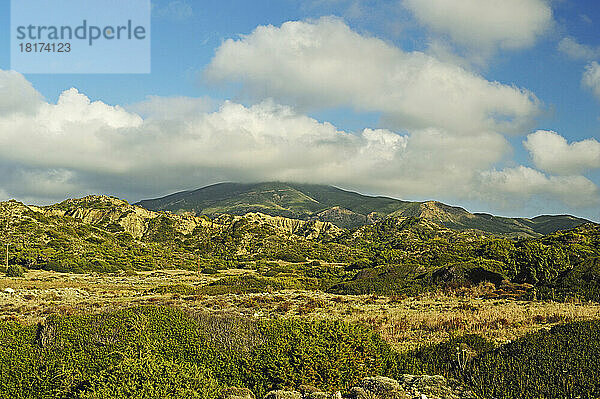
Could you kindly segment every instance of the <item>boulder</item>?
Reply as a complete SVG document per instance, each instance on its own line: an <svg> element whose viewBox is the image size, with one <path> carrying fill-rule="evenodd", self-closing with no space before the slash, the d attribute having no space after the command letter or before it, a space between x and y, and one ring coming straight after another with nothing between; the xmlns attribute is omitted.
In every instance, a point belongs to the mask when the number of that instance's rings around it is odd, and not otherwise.
<svg viewBox="0 0 600 399"><path fill-rule="evenodd" d="M255 399L255 396L250 389L246 388L233 387L229 387L222 390L220 394L220 399Z"/></svg>
<svg viewBox="0 0 600 399"><path fill-rule="evenodd" d="M302 396L300 392L296 391L278 390L268 392L265 396L264 399L302 399Z"/></svg>

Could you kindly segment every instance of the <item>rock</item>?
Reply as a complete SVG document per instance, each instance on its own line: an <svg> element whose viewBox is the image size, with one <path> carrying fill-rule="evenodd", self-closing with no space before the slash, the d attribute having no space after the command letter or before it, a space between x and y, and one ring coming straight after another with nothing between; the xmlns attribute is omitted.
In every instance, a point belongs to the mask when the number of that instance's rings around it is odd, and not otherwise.
<svg viewBox="0 0 600 399"><path fill-rule="evenodd" d="M465 389L456 381L452 380L450 381L440 375L424 375L418 376L406 374L401 377L399 382L404 390L410 394L412 398L429 399L461 399L474 398L473 394L469 391Z"/></svg>
<svg viewBox="0 0 600 399"><path fill-rule="evenodd" d="M370 392L361 387L352 387L349 393L348 394L349 399L374 399L374 395Z"/></svg>
<svg viewBox="0 0 600 399"><path fill-rule="evenodd" d="M279 390L275 390L267 393L264 399L302 399L302 396L300 392L294 391Z"/></svg>
<svg viewBox="0 0 600 399"><path fill-rule="evenodd" d="M368 377L363 379L359 384L360 387L367 391L371 392L375 394L391 392L400 389L400 384L396 380L386 377L378 376L376 377Z"/></svg>
<svg viewBox="0 0 600 399"><path fill-rule="evenodd" d="M320 391L316 392L312 392L308 393L303 396L303 399L336 399L335 395L325 392ZM340 394L340 399L341 399L341 395Z"/></svg>
<svg viewBox="0 0 600 399"><path fill-rule="evenodd" d="M220 399L255 399L254 393L247 388L230 387L222 390L220 394Z"/></svg>
<svg viewBox="0 0 600 399"><path fill-rule="evenodd" d="M313 386L309 385L302 385L298 387L298 389L302 395L303 399L332 399L332 394L328 393L329 392L324 392Z"/></svg>
<svg viewBox="0 0 600 399"><path fill-rule="evenodd" d="M346 396L349 399L447 399L463 399L474 398L473 394L461 386L455 380L448 380L442 376L438 375L419 375L403 374L398 381L385 377L370 377L362 379L358 387L353 387Z"/></svg>

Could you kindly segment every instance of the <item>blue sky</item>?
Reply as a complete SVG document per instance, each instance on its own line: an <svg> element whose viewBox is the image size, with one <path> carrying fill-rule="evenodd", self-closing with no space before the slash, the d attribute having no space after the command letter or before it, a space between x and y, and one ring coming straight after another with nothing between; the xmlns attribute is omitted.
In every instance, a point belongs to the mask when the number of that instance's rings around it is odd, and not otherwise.
<svg viewBox="0 0 600 399"><path fill-rule="evenodd" d="M469 209L507 215L531 216L544 213L572 213L600 221L600 66L600 5L593 1L495 0L425 0L380 1L326 0L219 1L159 0L152 2L152 74L10 74L10 12L8 2L0 4L0 71L0 135L5 135L1 146L13 148L0 153L0 199L15 198L28 202L46 203L91 193L108 193L133 201L222 181L288 180L332 184L349 189L412 200L437 199ZM26 100L16 103L14 90L25 94Z"/></svg>

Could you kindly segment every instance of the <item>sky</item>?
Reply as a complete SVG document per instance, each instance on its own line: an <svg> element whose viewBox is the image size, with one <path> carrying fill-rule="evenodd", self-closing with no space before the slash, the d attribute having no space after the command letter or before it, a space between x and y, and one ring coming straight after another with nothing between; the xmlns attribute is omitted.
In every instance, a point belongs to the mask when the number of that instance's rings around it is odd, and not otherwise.
<svg viewBox="0 0 600 399"><path fill-rule="evenodd" d="M151 37L151 74L24 74L10 69L10 11L8 1L0 4L0 196L41 205L90 194L109 194L134 202L224 181L250 182L277 181L324 183L368 194L384 195L406 200L437 200L476 212L525 217L567 213L600 221L600 6L596 1L540 0L275 0L233 1L156 0L152 2Z"/></svg>

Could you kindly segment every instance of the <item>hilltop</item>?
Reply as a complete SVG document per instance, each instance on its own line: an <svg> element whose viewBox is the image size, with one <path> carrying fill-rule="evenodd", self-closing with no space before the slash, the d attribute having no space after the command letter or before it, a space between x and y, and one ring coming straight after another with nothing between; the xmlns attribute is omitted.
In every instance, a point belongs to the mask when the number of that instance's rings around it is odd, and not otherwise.
<svg viewBox="0 0 600 399"><path fill-rule="evenodd" d="M253 183L252 184L230 183L221 183L208 186L195 190L179 192L160 198L142 200L136 204L149 210L158 211L164 210L179 214L190 213L212 217L222 214L242 215L253 212L304 220L318 220L331 223L342 228L354 228L374 223L389 217L414 217L426 219L452 229L461 230L474 229L489 233L536 237L557 231L572 228L590 221L568 215L546 215L533 218L505 218L482 213L471 213L460 207L450 206L437 201L413 202L378 196L369 196L327 185L299 184L277 182Z"/></svg>

